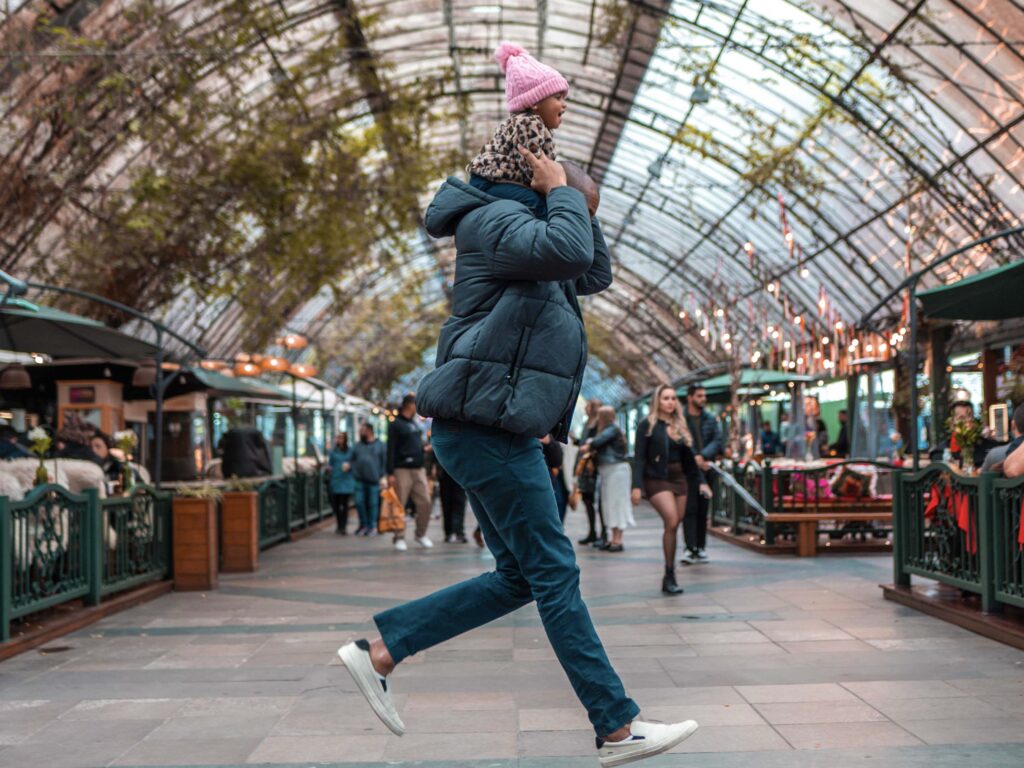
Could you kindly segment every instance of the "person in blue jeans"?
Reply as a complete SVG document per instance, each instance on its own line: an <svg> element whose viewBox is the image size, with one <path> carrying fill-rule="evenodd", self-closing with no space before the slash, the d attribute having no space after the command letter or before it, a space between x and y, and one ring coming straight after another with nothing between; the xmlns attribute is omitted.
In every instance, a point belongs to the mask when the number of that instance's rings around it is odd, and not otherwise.
<svg viewBox="0 0 1024 768"><path fill-rule="evenodd" d="M495 570L375 615L380 638L347 643L337 653L377 716L398 736L406 729L395 707L388 676L402 660L535 601L551 645L595 729L600 764L616 766L665 752L693 733L698 725L691 720L676 724L644 723L607 657L581 595L574 549L562 528L539 437L549 433L564 443L579 392L588 351L577 295L600 292L611 283L610 257L594 215L598 204L597 187L580 169L520 150L533 169L534 200L546 202L546 220L535 215L536 206L522 201L529 188L494 183L485 190L450 177L426 211L425 224L431 236L456 236L457 263L451 315L441 329L435 369L424 378L416 395L420 412L433 417L432 442L438 463L464 488L495 562Z"/></svg>
<svg viewBox="0 0 1024 768"><path fill-rule="evenodd" d="M351 460L355 502L359 518L360 526L355 535L377 536L377 521L380 501L379 496L383 484L386 484L386 453L384 445L376 440L372 425L365 423L359 427L359 440L353 447Z"/></svg>

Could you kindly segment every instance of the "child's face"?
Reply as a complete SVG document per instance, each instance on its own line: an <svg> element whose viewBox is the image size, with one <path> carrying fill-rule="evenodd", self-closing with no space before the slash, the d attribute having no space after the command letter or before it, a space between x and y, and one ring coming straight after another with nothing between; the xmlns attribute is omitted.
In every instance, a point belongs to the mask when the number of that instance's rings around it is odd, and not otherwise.
<svg viewBox="0 0 1024 768"><path fill-rule="evenodd" d="M534 112L541 117L546 127L550 130L554 130L560 127L562 116L566 109L567 105L567 93L561 91L560 93L547 97L532 108Z"/></svg>

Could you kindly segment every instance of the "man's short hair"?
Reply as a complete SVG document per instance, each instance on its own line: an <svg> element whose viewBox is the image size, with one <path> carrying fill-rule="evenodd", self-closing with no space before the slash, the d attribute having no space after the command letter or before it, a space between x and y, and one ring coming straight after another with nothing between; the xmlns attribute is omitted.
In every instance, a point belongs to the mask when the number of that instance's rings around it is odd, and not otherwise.
<svg viewBox="0 0 1024 768"><path fill-rule="evenodd" d="M18 433L10 424L0 425L0 440L4 440L9 441L18 439Z"/></svg>
<svg viewBox="0 0 1024 768"><path fill-rule="evenodd" d="M401 404L401 408L405 409L408 405L416 403L416 397L414 393L407 393L402 399Z"/></svg>
<svg viewBox="0 0 1024 768"><path fill-rule="evenodd" d="M1024 435L1024 403L1017 405L1013 412L1012 418L1013 426L1017 429L1018 433Z"/></svg>
<svg viewBox="0 0 1024 768"><path fill-rule="evenodd" d="M691 383L687 389L687 397L691 396L697 393L698 391L705 390L705 388L702 384L698 383Z"/></svg>
<svg viewBox="0 0 1024 768"><path fill-rule="evenodd" d="M374 434L375 431L373 425L369 422L364 421L360 425L360 429L367 430L370 434Z"/></svg>

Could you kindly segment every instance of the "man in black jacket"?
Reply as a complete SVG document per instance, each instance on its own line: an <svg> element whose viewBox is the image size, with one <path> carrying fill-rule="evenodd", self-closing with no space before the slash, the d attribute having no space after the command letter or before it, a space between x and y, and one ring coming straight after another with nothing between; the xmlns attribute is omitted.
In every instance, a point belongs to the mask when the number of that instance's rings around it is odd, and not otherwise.
<svg viewBox="0 0 1024 768"><path fill-rule="evenodd" d="M685 417L694 441L693 449L698 467L702 474L701 482L706 485L711 472L709 462L713 461L723 450L721 427L715 417L705 409L707 401L706 389L698 384L691 384L688 389ZM709 562L706 550L707 528L710 500L707 496L691 489L687 499L687 510L683 520L683 528L686 550L681 560L684 565Z"/></svg>
<svg viewBox="0 0 1024 768"><path fill-rule="evenodd" d="M416 396L410 393L404 396L399 414L389 425L387 451L387 469L389 486L395 490L403 507L407 505L411 496L415 509L415 539L421 547L429 549L434 545L427 535L432 504L424 466L425 458L421 430L416 422ZM394 535L394 548L399 551L407 550L404 530Z"/></svg>

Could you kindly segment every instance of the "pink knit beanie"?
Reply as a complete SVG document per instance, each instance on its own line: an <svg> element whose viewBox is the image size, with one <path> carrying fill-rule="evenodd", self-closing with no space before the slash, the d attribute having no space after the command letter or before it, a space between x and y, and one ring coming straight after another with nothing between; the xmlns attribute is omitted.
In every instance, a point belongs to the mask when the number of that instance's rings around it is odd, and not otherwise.
<svg viewBox="0 0 1024 768"><path fill-rule="evenodd" d="M506 101L509 112L520 112L557 93L568 92L569 86L565 78L554 69L541 63L528 54L522 47L509 42L502 42L496 50L494 56L506 78Z"/></svg>

